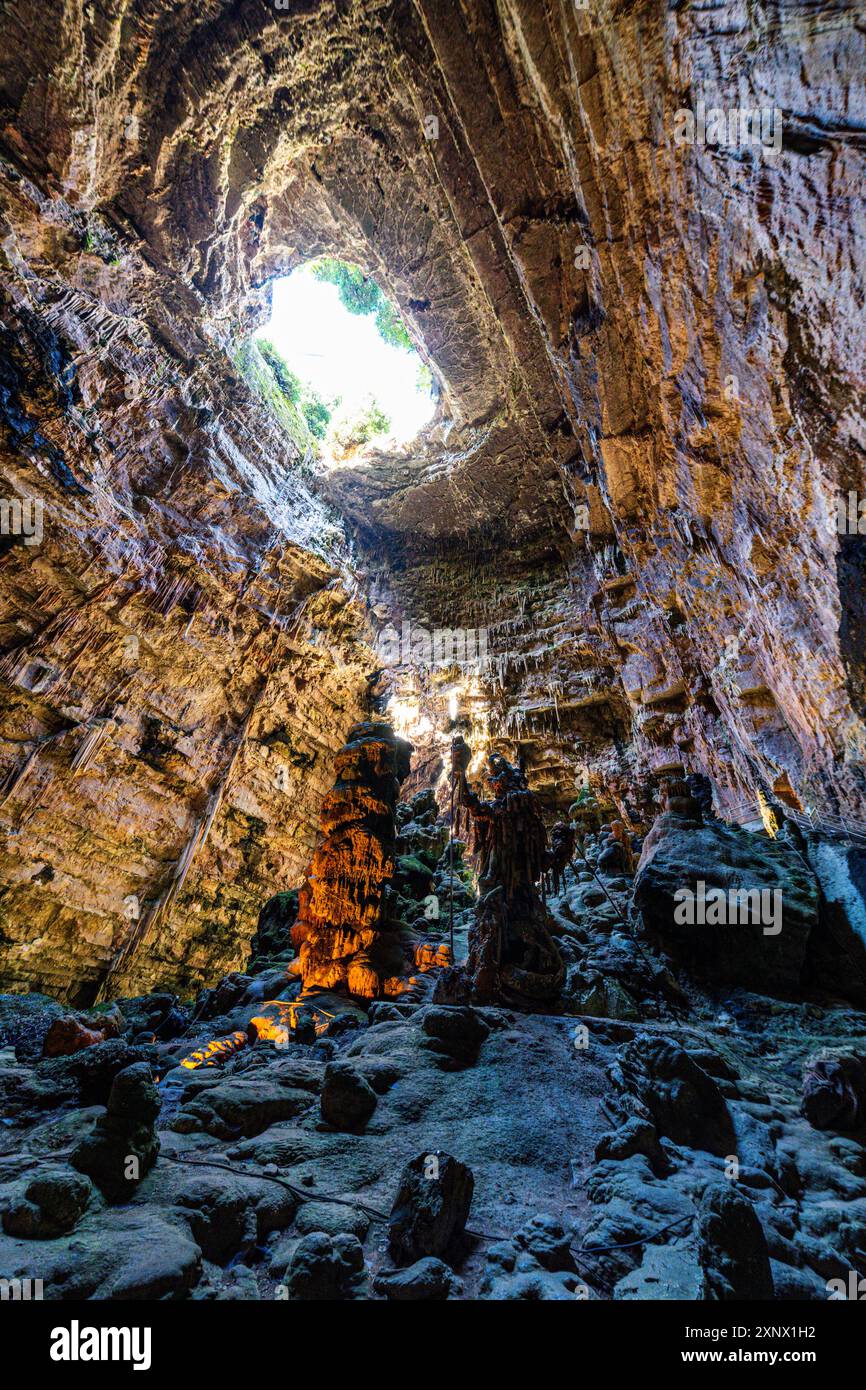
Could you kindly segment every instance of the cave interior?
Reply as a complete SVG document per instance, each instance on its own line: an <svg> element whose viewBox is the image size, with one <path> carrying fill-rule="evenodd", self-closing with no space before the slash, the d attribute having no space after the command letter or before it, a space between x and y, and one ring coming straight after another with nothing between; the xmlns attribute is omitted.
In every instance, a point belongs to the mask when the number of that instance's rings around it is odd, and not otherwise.
<svg viewBox="0 0 866 1390"><path fill-rule="evenodd" d="M213 1302L261 1300L810 1301L863 1298L866 1276L866 497L863 325L866 273L864 32L856 6L648 0L65 0L42 6L3 6L0 107L0 1284L47 1300ZM356 328L418 382L426 418L412 438L397 438L375 399L352 420L270 342L272 306L293 275L312 275ZM303 344L324 326L291 324Z"/></svg>

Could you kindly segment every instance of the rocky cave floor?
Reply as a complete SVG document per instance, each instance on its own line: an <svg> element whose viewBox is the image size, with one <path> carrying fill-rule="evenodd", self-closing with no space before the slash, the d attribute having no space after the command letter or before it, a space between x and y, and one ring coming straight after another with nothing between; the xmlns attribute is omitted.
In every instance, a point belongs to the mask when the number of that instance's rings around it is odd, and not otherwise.
<svg viewBox="0 0 866 1390"><path fill-rule="evenodd" d="M5 1276L42 1280L45 1298L340 1299L354 1298L637 1299L726 1297L825 1300L829 1281L866 1268L866 1131L816 1130L800 1111L803 1070L815 1054L866 1052L866 1014L827 998L798 1003L737 989L710 993L663 956L611 906L629 883L580 870L548 901L570 978L560 1011L530 1014L515 1009L447 1006L431 1002L437 969L418 975L410 992L396 1000L361 1004L332 995L315 996L316 1008L331 1016L321 1036L300 1024L286 1041L243 1045L218 1065L180 1066L196 1048L245 1029L267 998L296 998L300 985L286 982L285 957L266 958L199 997L195 1018L165 992L98 1006L89 1019L112 1018L118 1033L68 1056L41 1058L44 1033L64 1008L40 995L6 995L0 1007L2 1269ZM143 1180L110 1185L99 1166L120 1154L142 1154ZM425 1222L421 1169L438 1162L439 1215ZM460 1230L468 1180L464 1164L475 1182L466 1229ZM465 941L466 909L461 907L459 939ZM111 1091L122 1070L132 1082Z"/></svg>

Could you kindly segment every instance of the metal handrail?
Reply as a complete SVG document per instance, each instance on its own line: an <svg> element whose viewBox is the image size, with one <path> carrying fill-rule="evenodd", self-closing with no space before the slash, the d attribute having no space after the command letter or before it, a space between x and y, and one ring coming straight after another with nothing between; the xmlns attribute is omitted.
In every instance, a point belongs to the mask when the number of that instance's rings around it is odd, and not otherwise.
<svg viewBox="0 0 866 1390"><path fill-rule="evenodd" d="M866 841L866 824L850 820L846 817L799 812L783 805L784 816L792 820L804 829L821 831L830 836L841 836L848 839L858 839ZM720 818L740 822L744 820L761 820L761 814L757 802L747 801L724 807L720 813Z"/></svg>

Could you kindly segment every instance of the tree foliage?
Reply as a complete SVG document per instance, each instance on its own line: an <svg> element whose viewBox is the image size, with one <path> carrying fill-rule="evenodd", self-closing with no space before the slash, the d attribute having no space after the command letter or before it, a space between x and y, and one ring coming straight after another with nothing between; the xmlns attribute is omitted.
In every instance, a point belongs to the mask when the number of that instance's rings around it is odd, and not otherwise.
<svg viewBox="0 0 866 1390"><path fill-rule="evenodd" d="M391 429L392 421L372 397L353 419L339 427L337 431L338 442L346 449L359 447L375 436L387 434Z"/></svg>
<svg viewBox="0 0 866 1390"><path fill-rule="evenodd" d="M385 296L377 284L358 267L331 257L322 257L312 265L313 275L321 281L332 283L337 287L341 302L348 311L356 315L375 315L376 328L384 341L391 346L411 350L413 345L406 327L392 303Z"/></svg>
<svg viewBox="0 0 866 1390"><path fill-rule="evenodd" d="M309 384L304 382L293 372L270 339L248 339L239 352L236 361L244 377L302 449L309 445L311 437L320 441L325 438L332 415L332 408Z"/></svg>
<svg viewBox="0 0 866 1390"><path fill-rule="evenodd" d="M297 404L301 399L303 388L300 378L291 370L285 360L270 340L262 338L258 340L258 350L270 368L283 395L293 404Z"/></svg>

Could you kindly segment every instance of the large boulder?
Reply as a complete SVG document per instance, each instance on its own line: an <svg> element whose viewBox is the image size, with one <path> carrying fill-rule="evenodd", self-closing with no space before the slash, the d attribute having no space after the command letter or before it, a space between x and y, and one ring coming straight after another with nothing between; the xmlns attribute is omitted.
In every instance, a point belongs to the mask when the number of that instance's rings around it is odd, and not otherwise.
<svg viewBox="0 0 866 1390"><path fill-rule="evenodd" d="M420 1015L420 1022L428 1040L424 1046L438 1055L444 1069L456 1069L470 1065L476 1061L482 1044L489 1035L490 1029L478 1011L468 1006L430 1005Z"/></svg>
<svg viewBox="0 0 866 1390"><path fill-rule="evenodd" d="M86 1047L72 1055L41 1060L35 1074L47 1083L55 1083L59 1087L74 1086L82 1104L106 1104L115 1078L120 1072L134 1064L148 1061L156 1055L155 1049L131 1045L121 1038L110 1038Z"/></svg>
<svg viewBox="0 0 866 1390"><path fill-rule="evenodd" d="M97 1018L84 1018L80 1015L67 1014L53 1020L43 1039L42 1054L45 1058L70 1056L106 1040L119 1037L120 1023L115 1014L105 1014Z"/></svg>
<svg viewBox="0 0 866 1390"><path fill-rule="evenodd" d="M396 1265L408 1266L425 1256L443 1256L462 1234L469 1214L474 1188L474 1179L470 1169L447 1153L437 1151L420 1154L405 1166L389 1219L389 1248Z"/></svg>
<svg viewBox="0 0 866 1390"><path fill-rule="evenodd" d="M71 1231L83 1215L93 1194L92 1184L87 1177L66 1167L42 1171L28 1182L18 1196L14 1196L3 1213L2 1224L6 1234L27 1239L50 1239Z"/></svg>
<svg viewBox="0 0 866 1390"><path fill-rule="evenodd" d="M286 1279L286 1287L290 1299L304 1301L344 1301L363 1297L366 1283L366 1272L362 1245L354 1235L343 1233L332 1236L321 1231L306 1235L298 1244L290 1261Z"/></svg>
<svg viewBox="0 0 866 1390"><path fill-rule="evenodd" d="M866 1122L866 1056L835 1050L828 1050L825 1054L809 1059L804 1068L802 1087L802 1113L813 1127L818 1129L859 1130Z"/></svg>
<svg viewBox="0 0 866 1390"><path fill-rule="evenodd" d="M699 1208L697 1232L699 1259L704 1272L705 1298L718 1301L746 1301L773 1299L773 1282L767 1243L761 1224L749 1199L730 1182L711 1182L704 1191Z"/></svg>
<svg viewBox="0 0 866 1390"><path fill-rule="evenodd" d="M147 1064L140 1062L128 1067L116 1076L112 1085L105 1116L99 1119L93 1131L73 1150L70 1160L74 1168L92 1178L109 1202L118 1203L128 1200L156 1161L160 1145L153 1125L160 1109L160 1097Z"/></svg>
<svg viewBox="0 0 866 1390"><path fill-rule="evenodd" d="M462 1290L462 1282L453 1273L447 1264L433 1257L426 1257L405 1269L394 1271L383 1271L376 1278L374 1286L376 1292L393 1301L444 1301Z"/></svg>
<svg viewBox="0 0 866 1390"><path fill-rule="evenodd" d="M125 998L119 1002L121 1013L128 1026L130 1038L141 1041L156 1041L160 1043L167 1043L181 1036L189 1025L191 1012L180 1004L177 996L165 991L155 990L148 994Z"/></svg>
<svg viewBox="0 0 866 1390"><path fill-rule="evenodd" d="M182 1219L148 1206L133 1206L89 1211L72 1233L40 1244L7 1236L0 1237L0 1268L7 1279L42 1280L45 1299L78 1302L86 1300L156 1300L182 1297L197 1283L201 1273L201 1252Z"/></svg>
<svg viewBox="0 0 866 1390"><path fill-rule="evenodd" d="M647 1244L640 1265L616 1283L612 1297L617 1301L693 1301L703 1298L702 1271L695 1251L689 1244L672 1242L661 1245Z"/></svg>
<svg viewBox="0 0 866 1390"><path fill-rule="evenodd" d="M818 927L819 895L816 879L787 844L719 822L702 824L665 814L656 822L644 845L635 882L634 902L645 924L689 967L715 984L738 985L765 993L795 994L803 973L810 935ZM745 896L756 906L755 891L763 895L762 920L754 921Z"/></svg>
<svg viewBox="0 0 866 1390"><path fill-rule="evenodd" d="M277 1070L273 1068L223 1077L215 1085L203 1080L200 1090L184 1098L182 1107L170 1124L170 1128L180 1133L204 1132L221 1139L256 1136L276 1123L295 1118L309 1108L315 1101L318 1084L316 1077L305 1073L303 1069L284 1065Z"/></svg>

